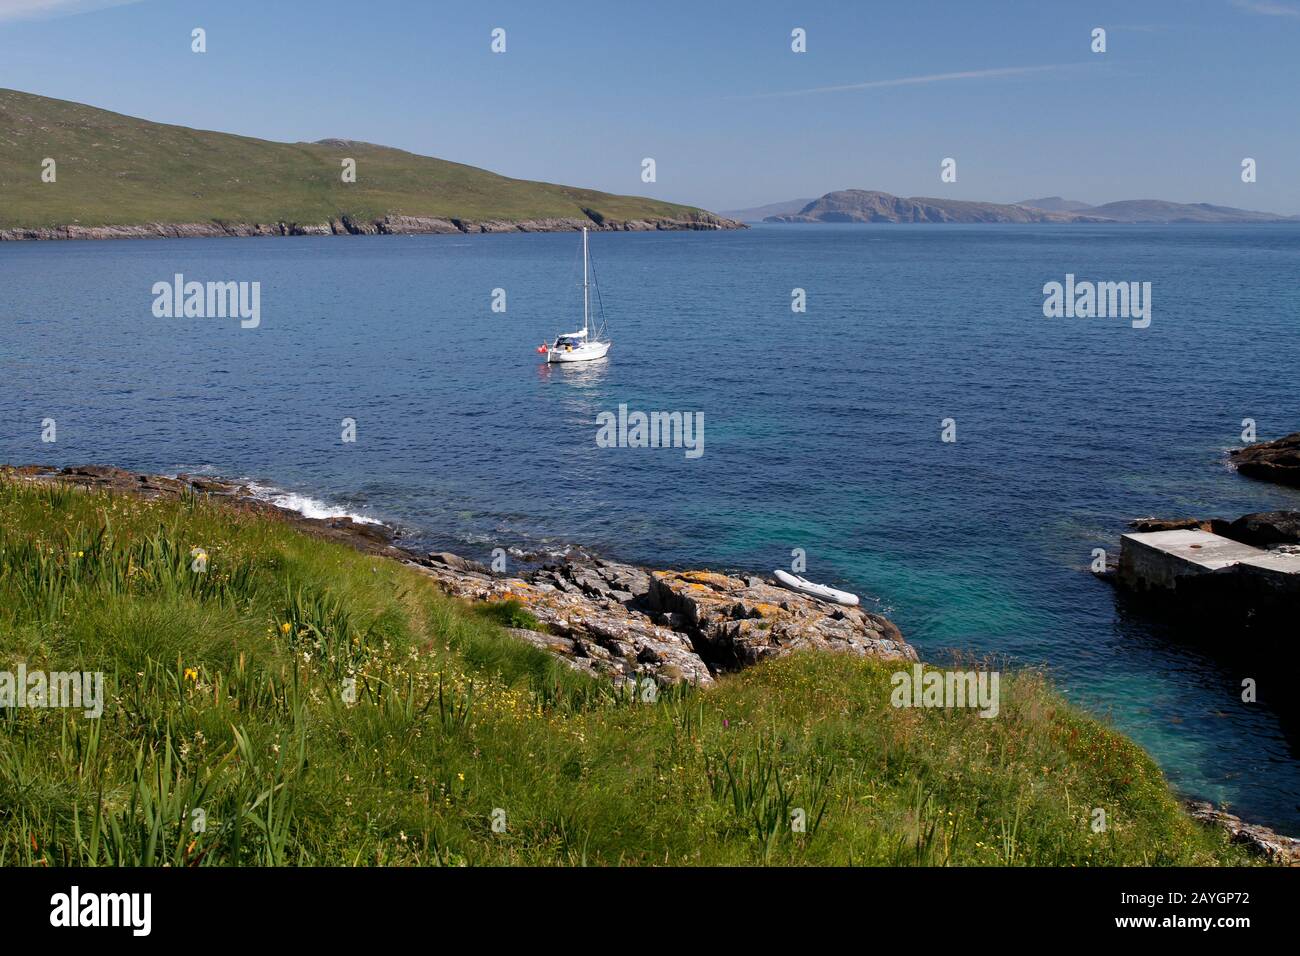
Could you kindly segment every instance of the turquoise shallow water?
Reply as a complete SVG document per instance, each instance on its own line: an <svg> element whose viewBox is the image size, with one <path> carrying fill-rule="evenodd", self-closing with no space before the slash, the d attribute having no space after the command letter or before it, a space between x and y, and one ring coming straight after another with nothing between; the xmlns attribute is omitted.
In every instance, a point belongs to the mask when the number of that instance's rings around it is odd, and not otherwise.
<svg viewBox="0 0 1300 956"><path fill-rule="evenodd" d="M1300 783L1292 689L1270 661L1242 647L1210 655L1117 600L1086 572L1092 547L1115 548L1126 521L1138 515L1228 515L1300 504L1300 493L1239 479L1223 462L1248 416L1268 438L1299 428L1300 227L801 226L718 234L599 234L591 240L615 343L611 361L587 368L544 368L532 348L574 322L575 235L1 244L0 461L114 464L153 471L198 470L253 479L399 525L426 543L485 557L492 547L559 548L572 543L644 563L770 570L804 547L810 576L869 596L928 657L953 649L1049 667L1066 692L1142 741L1182 790L1233 804L1241 814L1300 833ZM243 331L230 319L154 319L150 287L179 271L191 279L261 281L262 327ZM1044 319L1041 286L1070 272L1082 279L1152 281L1154 320L1144 331L1116 319ZM688 461L681 450L597 448L595 416L623 402L635 409L704 412L705 455ZM1244 676L1260 680L1260 703L1242 705L1237 687ZM357 419L357 443L339 442L341 418ZM940 420L957 419L958 442L939 442ZM808 313L790 313L792 288L807 289ZM58 443L40 443L41 419L58 421ZM490 312L492 289L507 289L507 312Z"/></svg>

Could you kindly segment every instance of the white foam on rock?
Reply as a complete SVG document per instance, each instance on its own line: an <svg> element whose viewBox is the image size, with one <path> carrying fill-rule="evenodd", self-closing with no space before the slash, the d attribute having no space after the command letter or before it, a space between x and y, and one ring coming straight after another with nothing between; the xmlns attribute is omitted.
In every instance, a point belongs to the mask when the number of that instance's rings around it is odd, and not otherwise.
<svg viewBox="0 0 1300 956"><path fill-rule="evenodd" d="M383 525L379 520L353 512L339 506L334 506L313 497L247 481L247 486L256 498L270 503L278 507L295 512L312 519L324 519L345 517L362 524Z"/></svg>

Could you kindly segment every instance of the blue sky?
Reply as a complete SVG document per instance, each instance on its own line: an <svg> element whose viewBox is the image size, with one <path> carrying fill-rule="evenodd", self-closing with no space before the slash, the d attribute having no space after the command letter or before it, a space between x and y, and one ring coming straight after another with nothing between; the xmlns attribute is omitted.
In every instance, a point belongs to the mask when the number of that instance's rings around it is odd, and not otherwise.
<svg viewBox="0 0 1300 956"><path fill-rule="evenodd" d="M1128 197L1204 201L1300 215L1300 0L1167 0L1073 3L1052 0L857 2L623 2L489 2L190 0L0 0L0 86L74 100L150 119L280 140L362 139L489 168L502 173L729 209L858 186L902 194L1007 201L1053 194L1099 203ZM1258 182L1242 184L1239 163L1248 156L1258 160ZM958 159L957 183L939 182L942 158ZM790 52L790 30L807 29L808 53ZM207 30L208 53L190 52L190 30ZM1090 31L1107 28L1107 53L1090 52ZM489 51L492 28L506 29L507 53ZM641 182L641 159L656 158L658 182Z"/></svg>

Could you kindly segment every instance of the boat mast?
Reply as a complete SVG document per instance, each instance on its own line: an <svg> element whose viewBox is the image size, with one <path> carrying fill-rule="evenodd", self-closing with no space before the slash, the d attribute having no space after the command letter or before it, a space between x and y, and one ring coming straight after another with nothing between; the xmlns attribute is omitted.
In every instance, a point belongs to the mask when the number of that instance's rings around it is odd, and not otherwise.
<svg viewBox="0 0 1300 956"><path fill-rule="evenodd" d="M588 262L587 239L587 228L583 227L582 231L583 247L583 284L584 306L584 332L589 333L589 304L588 281ZM588 340L585 336L584 341Z"/></svg>

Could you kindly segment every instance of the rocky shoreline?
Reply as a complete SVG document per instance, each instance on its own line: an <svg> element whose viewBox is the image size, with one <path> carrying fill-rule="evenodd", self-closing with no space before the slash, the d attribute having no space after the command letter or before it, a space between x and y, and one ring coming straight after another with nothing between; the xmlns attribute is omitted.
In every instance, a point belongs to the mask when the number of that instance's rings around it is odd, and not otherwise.
<svg viewBox="0 0 1300 956"><path fill-rule="evenodd" d="M0 465L0 479L58 483L150 497L178 498L191 493L210 496L236 508L281 519L316 537L349 545L364 553L397 560L431 577L446 593L471 602L516 602L545 629L507 628L511 634L555 655L573 669L623 682L650 677L658 683L710 686L718 675L802 649L837 651L889 660L917 662L917 653L888 618L853 608L827 604L751 576L738 576L707 570L652 570L585 554L515 574L497 574L481 563L447 552L421 553L402 546L394 529L342 517L310 518L256 496L247 485L194 475L161 476L137 473L109 466L52 467ZM1224 828L1233 839L1274 863L1300 866L1300 839L1283 836L1266 827L1249 824L1205 801L1188 800L1185 807L1196 820Z"/></svg>
<svg viewBox="0 0 1300 956"><path fill-rule="evenodd" d="M1185 800L1184 805L1189 815L1203 824L1219 826L1227 831L1232 842L1242 845L1273 863L1286 866L1300 866L1300 839L1281 835L1267 827L1246 823L1238 817L1219 808L1210 802L1198 800Z"/></svg>
<svg viewBox="0 0 1300 956"><path fill-rule="evenodd" d="M189 492L212 496L239 508L277 517L311 534L405 563L434 579L447 594L473 602L515 602L540 624L536 630L512 628L513 635L553 653L574 669L619 680L650 678L661 684L688 683L708 687L717 675L804 648L841 651L892 660L917 661L917 653L888 618L859 609L828 604L751 576L743 578L708 570L652 570L585 554L517 573L495 573L483 564L451 553L421 553L401 546L393 529L346 518L309 518L256 496L246 485L203 477L146 475L106 466L53 467L32 465L0 468L0 476L61 483L146 496L177 498Z"/></svg>
<svg viewBox="0 0 1300 956"><path fill-rule="evenodd" d="M320 223L231 223L215 221L191 223L149 223L133 225L18 227L0 229L0 241L213 238L360 235L418 235L556 232L571 232L586 228L597 231L710 231L748 228L745 224L710 214L684 219L660 218L625 220L610 219L593 210L586 210L586 218L476 221L456 218L436 218L389 215L371 220L342 216Z"/></svg>
<svg viewBox="0 0 1300 956"><path fill-rule="evenodd" d="M1300 431L1272 441L1255 443L1228 453L1239 474L1256 479L1294 487L1300 487Z"/></svg>

